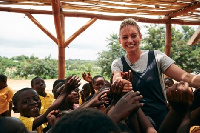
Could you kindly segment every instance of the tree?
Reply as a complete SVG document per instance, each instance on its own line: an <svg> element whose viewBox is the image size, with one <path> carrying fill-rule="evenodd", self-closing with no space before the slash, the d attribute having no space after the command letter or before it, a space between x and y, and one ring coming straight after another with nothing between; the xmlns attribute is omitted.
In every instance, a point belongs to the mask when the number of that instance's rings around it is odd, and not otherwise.
<svg viewBox="0 0 200 133"><path fill-rule="evenodd" d="M50 79L57 78L57 60L50 59L52 58L49 56L44 59L40 59L34 58L30 59L26 59L22 62L20 64L17 68L17 70L16 75L20 75L18 76L23 77L27 79L27 78L31 76L31 77L36 76L42 77L43 79L52 78Z"/></svg>
<svg viewBox="0 0 200 133"><path fill-rule="evenodd" d="M103 50L102 52L98 53L98 60L97 58L98 63L102 68L101 74L106 77L110 78L112 73L111 70L111 64L114 60L115 59L116 59L124 55L125 53L124 49L120 46L118 39L118 35L117 34L114 34L110 35L110 38L107 38L108 45L107 46L108 50Z"/></svg>
<svg viewBox="0 0 200 133"><path fill-rule="evenodd" d="M184 70L190 73L194 72L199 74L200 70L198 66L200 65L200 55L199 57L200 52L199 48L200 44L198 44L194 46L190 46L186 45L187 42L193 34L194 33L194 29L188 26L181 26L181 28L179 29L174 28L176 27L172 27L172 33L171 52L171 58L175 60L176 64ZM144 39L143 37L142 43L145 45L141 48L144 49L145 49L156 50L154 49L160 50L163 52L164 52L165 40L165 30L164 26L152 25L151 24L148 28L147 33L148 34Z"/></svg>

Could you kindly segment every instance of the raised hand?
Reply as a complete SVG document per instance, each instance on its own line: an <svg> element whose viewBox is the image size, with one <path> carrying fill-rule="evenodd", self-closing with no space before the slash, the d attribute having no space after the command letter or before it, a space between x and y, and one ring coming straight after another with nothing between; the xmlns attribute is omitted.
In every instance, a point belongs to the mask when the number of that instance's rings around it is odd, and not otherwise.
<svg viewBox="0 0 200 133"><path fill-rule="evenodd" d="M54 110L50 112L47 116L48 123L51 127L56 124L59 119L62 115L62 112L61 114L59 110Z"/></svg>
<svg viewBox="0 0 200 133"><path fill-rule="evenodd" d="M74 75L75 76L70 76L66 79L65 86L65 90L68 95L71 91L72 90L73 90L79 87L80 85L80 80L78 76Z"/></svg>
<svg viewBox="0 0 200 133"><path fill-rule="evenodd" d="M174 110L184 112L182 111L187 111L191 106L193 102L194 98L193 92L191 88L190 88L188 83L186 82L182 82L182 81L178 83L175 83L173 86L168 88L166 93L167 97L167 99L169 103Z"/></svg>
<svg viewBox="0 0 200 133"><path fill-rule="evenodd" d="M131 112L136 111L141 107L143 106L143 103L139 103L139 100L142 99L142 95L140 95L140 92L129 91L129 92L124 95L116 104L114 108L114 109L111 110L108 115L117 123L122 119L123 119L129 116Z"/></svg>
<svg viewBox="0 0 200 133"><path fill-rule="evenodd" d="M109 89L105 89L101 91L100 91L95 95L88 101L81 105L80 108L91 107L97 107L103 104L104 104L108 103L107 92L108 94L110 90Z"/></svg>
<svg viewBox="0 0 200 133"><path fill-rule="evenodd" d="M128 72L123 72L125 73L121 72L122 79L125 79L131 82L132 82L132 74L130 69Z"/></svg>
<svg viewBox="0 0 200 133"><path fill-rule="evenodd" d="M81 74L83 75L82 76L84 80L88 82L92 82L92 77L90 73L91 72L88 72L88 76L85 72Z"/></svg>
<svg viewBox="0 0 200 133"><path fill-rule="evenodd" d="M112 100L112 104L116 104L121 97L122 97L123 93L122 92L124 85L124 84L121 80L117 80L114 82L115 83L111 85L110 96L111 94Z"/></svg>

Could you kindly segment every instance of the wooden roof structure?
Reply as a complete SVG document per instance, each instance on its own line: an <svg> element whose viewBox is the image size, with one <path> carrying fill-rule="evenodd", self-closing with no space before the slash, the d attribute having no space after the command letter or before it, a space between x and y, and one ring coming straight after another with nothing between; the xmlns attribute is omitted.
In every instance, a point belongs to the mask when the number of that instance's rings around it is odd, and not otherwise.
<svg viewBox="0 0 200 133"><path fill-rule="evenodd" d="M166 24L166 30L165 53L170 57L171 39L171 24L188 25L200 25L200 0L0 0L0 11L12 12L17 13L23 13L48 36L58 45L59 53L58 57L59 61L58 66L58 78L62 80L65 76L65 48L80 34L84 31L98 19L105 20L116 21L120 21L128 17L134 18L139 22L151 23L160 24ZM84 25L77 31L67 39L65 41L65 17L78 17L91 18L91 20ZM33 17L33 14L49 15L53 15L54 19L55 28L57 37L53 35L42 25ZM189 45L193 45L199 42L200 31L198 27L198 29L188 43Z"/></svg>

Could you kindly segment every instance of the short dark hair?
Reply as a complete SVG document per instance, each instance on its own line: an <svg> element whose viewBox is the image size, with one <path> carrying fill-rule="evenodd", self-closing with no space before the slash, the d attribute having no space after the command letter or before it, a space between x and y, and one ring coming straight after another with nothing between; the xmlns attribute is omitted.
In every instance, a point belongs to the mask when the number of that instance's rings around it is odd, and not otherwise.
<svg viewBox="0 0 200 133"><path fill-rule="evenodd" d="M96 109L90 108L85 108L81 109L78 109L66 114L63 116L61 118L52 128L50 132L51 133L61 133L65 132L70 133L110 133L120 133L120 129L119 128L107 115Z"/></svg>
<svg viewBox="0 0 200 133"><path fill-rule="evenodd" d="M58 79L54 81L53 86L53 90L57 84L61 82L64 83L65 83L65 79Z"/></svg>
<svg viewBox="0 0 200 133"><path fill-rule="evenodd" d="M0 74L0 81L5 82L7 82L7 76L3 74Z"/></svg>
<svg viewBox="0 0 200 133"><path fill-rule="evenodd" d="M32 88L22 88L22 89L17 91L14 95L12 99L12 100L14 107L17 107L18 97L22 92L29 90L35 90Z"/></svg>
<svg viewBox="0 0 200 133"><path fill-rule="evenodd" d="M34 77L31 81L31 87L33 87L34 81L35 79L42 78L40 77Z"/></svg>
<svg viewBox="0 0 200 133"><path fill-rule="evenodd" d="M93 84L97 78L103 78L105 81L105 78L103 76L99 75L95 76L94 76L92 80Z"/></svg>

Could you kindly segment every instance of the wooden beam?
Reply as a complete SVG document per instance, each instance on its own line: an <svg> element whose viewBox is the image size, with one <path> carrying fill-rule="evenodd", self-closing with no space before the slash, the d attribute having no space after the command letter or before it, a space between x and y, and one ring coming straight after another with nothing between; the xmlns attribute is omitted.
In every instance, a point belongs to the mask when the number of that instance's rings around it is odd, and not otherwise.
<svg viewBox="0 0 200 133"><path fill-rule="evenodd" d="M66 47L78 36L84 31L98 19L96 18L94 18L89 21L77 31L71 36L67 39L65 43L65 47Z"/></svg>
<svg viewBox="0 0 200 133"><path fill-rule="evenodd" d="M48 36L57 44L57 39L45 28L29 13L25 13L26 16L37 26Z"/></svg>
<svg viewBox="0 0 200 133"><path fill-rule="evenodd" d="M165 54L170 57L171 57L171 33L172 35L171 31L172 33L171 28L171 23L169 18L169 21L166 25L166 29L165 42Z"/></svg>
<svg viewBox="0 0 200 133"><path fill-rule="evenodd" d="M187 45L196 45L199 41L200 43L200 25L197 30L195 32L187 43Z"/></svg>
<svg viewBox="0 0 200 133"><path fill-rule="evenodd" d="M62 23L61 21L62 17L61 19L60 8L60 0L52 0L52 11L54 18L54 23L57 35L58 49L59 49L58 52L59 56L58 54L58 78L60 79L64 79L65 77L65 50L62 31L63 31L61 24Z"/></svg>
<svg viewBox="0 0 200 133"><path fill-rule="evenodd" d="M27 13L25 12L32 14L41 14L52 15L52 11L42 10L28 9L15 8L7 7L0 7L0 11L14 12L17 13Z"/></svg>
<svg viewBox="0 0 200 133"><path fill-rule="evenodd" d="M175 11L165 16L171 17L169 18L172 18L183 15L183 14L187 14L187 13L192 11L200 7L200 2L198 1L196 1L183 8L177 11Z"/></svg>
<svg viewBox="0 0 200 133"><path fill-rule="evenodd" d="M70 12L64 11L61 13L66 17L74 17L91 18L95 18L103 20L114 21L121 21L126 18L129 17L130 17L138 21L138 22L149 23L162 24L166 24L168 21L168 17L163 19L153 19L141 17L139 17L127 15L113 16L100 14L88 13ZM27 9L12 8L8 7L0 7L0 11L14 12L17 13L25 13L27 12L31 14L41 14L52 15L52 12L50 11L39 10ZM171 24L188 25L199 25L200 21L191 21L176 19L172 19L171 22Z"/></svg>

